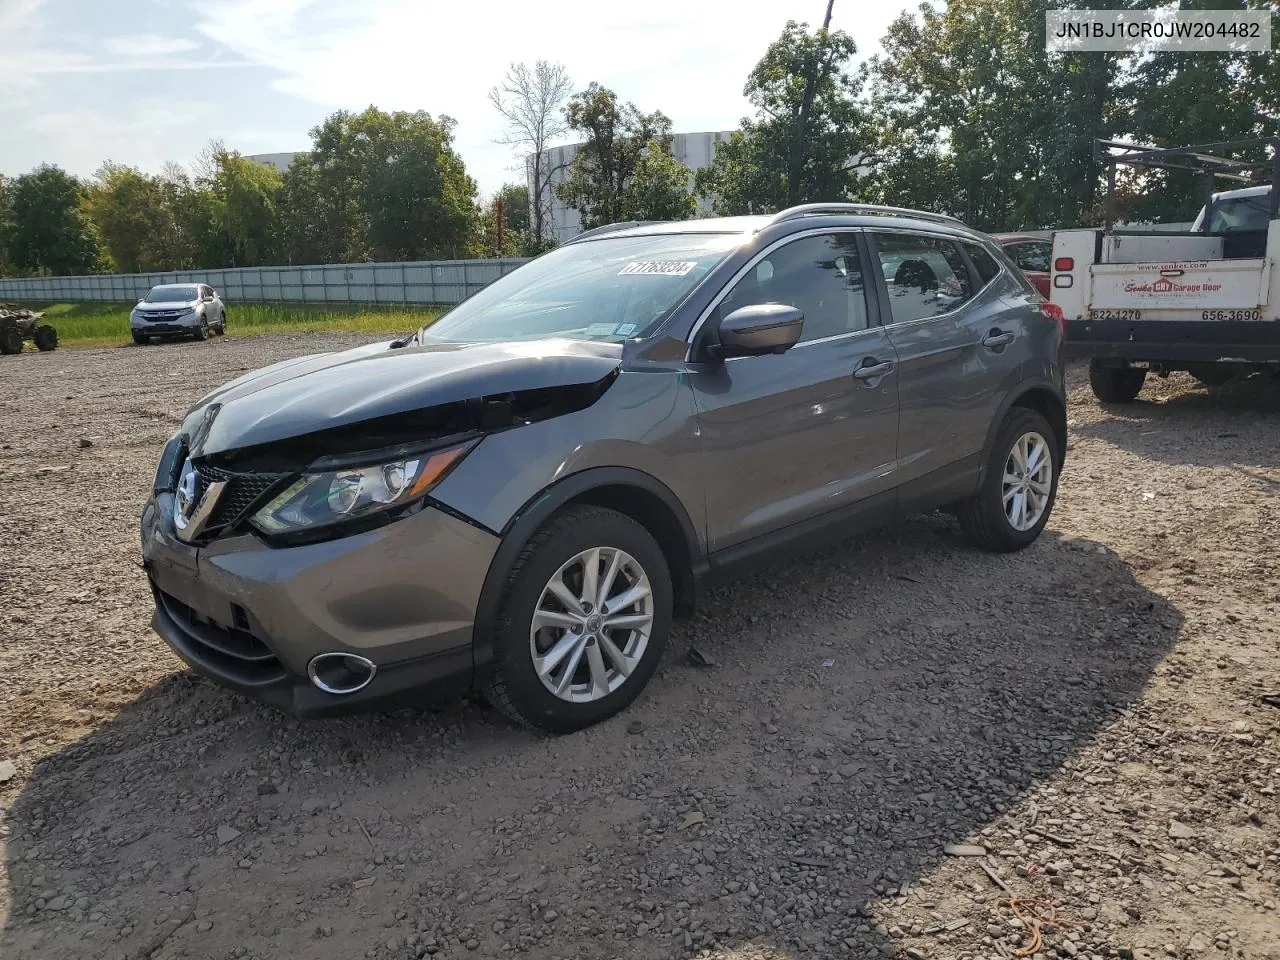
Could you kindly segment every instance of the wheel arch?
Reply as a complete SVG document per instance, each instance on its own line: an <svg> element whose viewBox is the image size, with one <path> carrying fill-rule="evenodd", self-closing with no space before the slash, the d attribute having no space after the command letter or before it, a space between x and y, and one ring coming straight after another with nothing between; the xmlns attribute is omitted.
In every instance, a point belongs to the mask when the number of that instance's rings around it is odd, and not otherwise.
<svg viewBox="0 0 1280 960"><path fill-rule="evenodd" d="M1058 392L1046 383L1032 382L1023 384L1009 394L989 426L983 459L983 480L989 464L991 449L1001 425L1010 412L1016 408L1029 409L1041 414L1050 424L1056 433L1058 471L1061 472L1067 448L1067 418L1065 402Z"/></svg>
<svg viewBox="0 0 1280 960"><path fill-rule="evenodd" d="M697 585L706 567L704 552L692 522L678 498L665 484L647 473L629 468L603 467L584 470L557 482L527 501L500 533L502 539L485 579L477 606L473 634L473 656L476 669L482 669L494 660L493 629L510 573L524 545L543 525L564 508L575 505L591 505L614 510L640 523L654 537L667 560L671 572L677 615L690 616L697 604Z"/></svg>

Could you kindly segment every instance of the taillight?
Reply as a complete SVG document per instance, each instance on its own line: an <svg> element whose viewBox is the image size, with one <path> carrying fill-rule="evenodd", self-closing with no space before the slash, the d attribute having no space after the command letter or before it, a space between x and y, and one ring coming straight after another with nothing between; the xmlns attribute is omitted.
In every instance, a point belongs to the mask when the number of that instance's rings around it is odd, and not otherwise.
<svg viewBox="0 0 1280 960"><path fill-rule="evenodd" d="M1048 302L1043 302L1038 305L1042 314L1057 321L1059 325L1063 339L1065 340L1067 336L1067 320L1064 312L1060 306L1056 304Z"/></svg>
<svg viewBox="0 0 1280 960"><path fill-rule="evenodd" d="M1074 269L1074 259L1070 257L1061 257L1054 260L1054 270L1061 272L1070 271Z"/></svg>

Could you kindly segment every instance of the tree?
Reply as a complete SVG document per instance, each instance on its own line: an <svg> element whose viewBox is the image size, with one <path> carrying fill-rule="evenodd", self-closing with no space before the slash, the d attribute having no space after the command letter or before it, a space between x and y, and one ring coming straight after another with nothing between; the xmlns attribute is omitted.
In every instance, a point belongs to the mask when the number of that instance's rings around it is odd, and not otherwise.
<svg viewBox="0 0 1280 960"><path fill-rule="evenodd" d="M862 85L860 78L847 71L857 47L849 34L824 28L811 35L806 24L790 21L749 75L743 94L757 110L755 118L745 118L729 141L719 145L711 164L697 173L698 192L712 198L717 214L735 214L775 210L801 201L843 201L858 193L855 165L868 146L871 126L858 100Z"/></svg>
<svg viewBox="0 0 1280 960"><path fill-rule="evenodd" d="M454 121L446 116L436 120L423 111L386 113L371 106L360 114L338 111L312 131L314 147L309 157L299 158L286 174L283 195L290 208L283 221L291 261L417 260L460 256L478 245L477 187L453 147Z"/></svg>
<svg viewBox="0 0 1280 960"><path fill-rule="evenodd" d="M145 175L135 168L108 162L97 171L94 182L88 189L86 210L93 222L115 271L132 273L175 269L179 265L178 234L171 194L163 178Z"/></svg>
<svg viewBox="0 0 1280 960"><path fill-rule="evenodd" d="M872 196L881 202L930 207L959 216L971 225L987 229L1079 224L1096 202L1099 172L1092 158L1092 139L1111 135L1116 120L1115 83L1120 58L1112 54L1047 54L1043 39L1025 25L1044 22L1046 9L1080 6L1069 0L949 0L942 9L923 3L915 14L905 13L892 23L882 44L886 54L870 61L871 110L875 120L874 176L868 185Z"/></svg>
<svg viewBox="0 0 1280 960"><path fill-rule="evenodd" d="M570 100L565 114L569 127L584 136L584 142L575 155L568 176L556 189L562 201L578 210L585 229L627 219L628 191L644 152L652 147L669 153L672 140L670 120L663 113L642 114L633 103L620 105L614 92L592 81L587 89L576 94Z"/></svg>
<svg viewBox="0 0 1280 960"><path fill-rule="evenodd" d="M541 251L533 239L530 229L530 212L529 187L518 184L505 184L498 193L491 198L481 214L482 224L481 228L483 255L490 257L517 257L536 254Z"/></svg>
<svg viewBox="0 0 1280 960"><path fill-rule="evenodd" d="M16 270L9 257L9 246L14 227L12 212L12 182L0 174L0 276L11 276L15 274Z"/></svg>
<svg viewBox="0 0 1280 960"><path fill-rule="evenodd" d="M13 181L11 204L13 226L9 234L9 258L18 270L56 275L69 275L93 272L101 266L98 238L84 209L86 190L80 181L56 166L42 165Z"/></svg>
<svg viewBox="0 0 1280 960"><path fill-rule="evenodd" d="M623 219L668 221L688 219L696 212L696 201L690 189L691 173L688 167L676 160L661 142L655 140L649 142L638 161L630 183L626 190L623 207Z"/></svg>
<svg viewBox="0 0 1280 960"><path fill-rule="evenodd" d="M554 238L549 236L549 205L551 201L551 178L554 172L550 167L546 149L552 141L564 135L567 129L561 109L571 92L571 84L565 66L538 60L531 69L526 63L512 63L502 83L489 91L489 100L507 122L507 134L501 142L514 146L526 153L527 176L531 198L531 252L541 252Z"/></svg>
<svg viewBox="0 0 1280 960"><path fill-rule="evenodd" d="M217 169L213 183L213 191L216 201L214 223L225 241L230 257L227 265L236 267L262 265L271 262L275 252L278 229L278 195L281 189L281 175L272 167L244 157L237 152L224 151L216 157Z"/></svg>

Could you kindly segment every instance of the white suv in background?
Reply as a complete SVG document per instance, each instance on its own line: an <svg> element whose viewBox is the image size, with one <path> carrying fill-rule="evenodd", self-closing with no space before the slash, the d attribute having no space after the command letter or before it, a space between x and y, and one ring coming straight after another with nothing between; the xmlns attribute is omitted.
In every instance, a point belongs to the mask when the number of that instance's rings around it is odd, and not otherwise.
<svg viewBox="0 0 1280 960"><path fill-rule="evenodd" d="M182 283L156 285L137 304L130 314L130 328L135 343L144 344L153 338L192 337L203 341L211 333L226 334L226 309L219 295L208 284Z"/></svg>

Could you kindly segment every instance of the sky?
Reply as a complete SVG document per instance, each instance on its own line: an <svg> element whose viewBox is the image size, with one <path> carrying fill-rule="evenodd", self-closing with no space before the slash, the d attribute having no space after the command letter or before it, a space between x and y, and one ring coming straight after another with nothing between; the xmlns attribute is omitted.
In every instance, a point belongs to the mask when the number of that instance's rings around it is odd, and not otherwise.
<svg viewBox="0 0 1280 960"><path fill-rule="evenodd" d="M502 144L503 122L486 97L512 62L542 59L564 63L577 90L596 80L647 112L658 108L671 117L676 132L731 129L751 110L741 93L747 74L789 18L818 25L826 8L823 0L649 0L613 4L606 0L493 0L487 3L429 0L0 0L0 173L13 177L47 161L87 178L107 159L157 173L168 160L188 165L212 138L244 154L306 150L311 129L337 109L423 110L456 119L455 146L484 195L523 177L518 159ZM900 0L836 0L832 26L851 33L862 56L875 53L889 23L908 5Z"/></svg>

